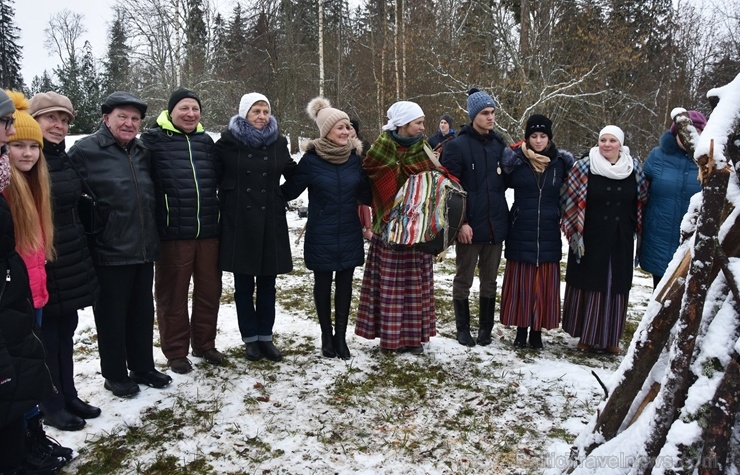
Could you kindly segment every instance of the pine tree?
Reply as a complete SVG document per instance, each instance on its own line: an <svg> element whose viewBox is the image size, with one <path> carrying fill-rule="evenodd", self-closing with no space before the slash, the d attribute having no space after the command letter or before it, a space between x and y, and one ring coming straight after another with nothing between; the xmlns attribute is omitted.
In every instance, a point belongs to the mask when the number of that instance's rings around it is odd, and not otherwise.
<svg viewBox="0 0 740 475"><path fill-rule="evenodd" d="M103 99L102 94L102 89L90 42L85 42L83 49L83 55L80 63L79 74L84 80L80 85L80 94L81 100L77 106L77 114L74 123L76 133L93 133L97 128L100 121L100 105Z"/></svg>
<svg viewBox="0 0 740 475"><path fill-rule="evenodd" d="M13 6L13 0L0 0L0 85L4 88L19 90L25 90L24 80L21 74L22 47L18 43L20 29L14 25L14 18L15 12Z"/></svg>
<svg viewBox="0 0 740 475"><path fill-rule="evenodd" d="M45 92L52 91L56 90L56 86L53 83L52 79L49 74L45 69L42 76L35 76L32 80L30 88L28 92L28 97L31 97L36 94L40 92Z"/></svg>
<svg viewBox="0 0 740 475"><path fill-rule="evenodd" d="M103 84L103 92L105 96L116 91L131 89L131 65L130 61L131 49L127 44L126 26L123 11L117 8L115 11L115 19L111 27L109 35L108 51L104 61Z"/></svg>
<svg viewBox="0 0 740 475"><path fill-rule="evenodd" d="M208 40L206 24L204 18L204 9L202 0L188 0L185 36L185 56L183 80L182 83L194 87L204 79L207 64L206 62L207 44Z"/></svg>

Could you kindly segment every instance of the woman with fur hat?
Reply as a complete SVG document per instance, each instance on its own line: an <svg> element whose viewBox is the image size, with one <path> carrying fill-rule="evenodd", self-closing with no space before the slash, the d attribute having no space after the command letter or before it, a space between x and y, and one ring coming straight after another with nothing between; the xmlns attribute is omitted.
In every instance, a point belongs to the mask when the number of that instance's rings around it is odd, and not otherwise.
<svg viewBox="0 0 740 475"><path fill-rule="evenodd" d="M39 125L43 138L43 154L46 160L51 184L52 220L54 227L54 241L55 259L46 263L47 283L49 299L44 309L44 318L41 333L46 352L47 363L58 392L42 402L45 423L61 430L74 430L83 427L86 419L98 417L101 411L78 397L74 381L73 338L78 322L78 309L94 305L98 290L97 279L84 230L77 211L78 203L83 192L87 192L85 185L66 153L65 139L75 115L73 105L67 97L53 92L35 94L30 100L29 112Z"/></svg>
<svg viewBox="0 0 740 475"><path fill-rule="evenodd" d="M561 205L563 212L561 227L570 245L566 275L566 286L563 307L563 329L572 336L580 338L577 348L581 351L605 351L611 354L619 354L619 341L624 331L629 293L633 276L634 238L641 233L644 207L647 200L647 185L640 161L630 156L629 148L624 145L624 133L618 126L608 125L599 132L598 146L592 148L589 154L575 163L565 181Z"/></svg>
<svg viewBox="0 0 740 475"><path fill-rule="evenodd" d="M559 210L560 188L574 161L573 155L566 151L558 149L552 140L552 123L545 115L533 114L526 122L525 139L512 155L505 155L502 163L508 187L514 189L514 202L509 213L510 225L505 248L506 265L501 296L501 320L503 324L518 326L514 347L527 347L527 332L529 328L529 346L535 349L542 349L541 330L558 328L560 317L560 261L562 257L561 233L559 227Z"/></svg>
<svg viewBox="0 0 740 475"><path fill-rule="evenodd" d="M698 176L698 166L688 154L677 132L676 124L672 124L671 128L661 136L659 145L650 152L644 164L644 172L649 184L649 198L645 211L645 218L640 249L640 265L643 270L652 274L655 288L661 279L679 244L680 238L680 224L688 208L691 197L702 189ZM692 109L688 114L697 133L701 134L706 124L707 120L703 114Z"/></svg>
<svg viewBox="0 0 740 475"><path fill-rule="evenodd" d="M304 153L294 174L282 187L286 200L295 199L308 187L308 218L305 236L304 256L306 267L314 272L314 284L313 295L322 335L321 349L323 357L349 359L351 355L345 337L349 317L354 269L364 263L364 249L361 223L357 211L358 202L369 203L370 195L366 177L362 171L362 145L359 139L351 137L352 128L348 115L342 111L331 107L330 101L318 96L310 101L307 107L307 114L317 123L320 138L303 143ZM334 304L335 323L332 329L331 308L332 281L335 281Z"/></svg>
<svg viewBox="0 0 740 475"><path fill-rule="evenodd" d="M428 145L424 137L424 113L417 103L406 101L400 101L393 104L387 111L388 123L383 126L383 131L370 148L363 162L363 169L369 178L372 194L373 218L373 232L364 273L355 333L363 338L374 339L379 337L381 350L390 352L405 351L415 354L423 354L423 343L436 334L436 323L433 276L433 257L410 247L398 247L385 242L382 238L395 197L410 175L438 168L427 152Z"/></svg>
<svg viewBox="0 0 740 475"><path fill-rule="evenodd" d="M267 97L258 93L248 93L241 98L238 115L232 117L227 128L215 145L214 156L220 168L219 193L221 212L220 265L222 270L234 273L235 297L238 321L247 359L255 361L264 357L273 361L282 360L282 354L273 342L273 329L275 314L277 275L292 271L292 261L286 214L286 202L279 187L281 176L289 178L296 166L289 152L287 139L279 133L278 125Z"/></svg>

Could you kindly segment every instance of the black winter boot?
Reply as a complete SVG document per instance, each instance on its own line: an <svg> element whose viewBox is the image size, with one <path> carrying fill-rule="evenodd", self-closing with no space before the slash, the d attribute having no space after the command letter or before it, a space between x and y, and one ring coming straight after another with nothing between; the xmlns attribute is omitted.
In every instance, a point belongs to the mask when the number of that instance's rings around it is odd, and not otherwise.
<svg viewBox="0 0 740 475"><path fill-rule="evenodd" d="M335 325L334 348L338 357L344 360L350 360L351 354L346 342L346 330L347 328L349 315L335 312Z"/></svg>
<svg viewBox="0 0 740 475"><path fill-rule="evenodd" d="M27 420L26 444L28 452L32 454L34 446L40 446L42 451L48 453L54 457L60 457L68 461L72 460L73 451L71 448L65 447L51 437L46 434L41 421L41 415L37 415Z"/></svg>
<svg viewBox="0 0 740 475"><path fill-rule="evenodd" d="M541 350L543 347L541 336L541 331L535 331L531 326L530 328L529 339L529 343L530 347L537 350Z"/></svg>
<svg viewBox="0 0 740 475"><path fill-rule="evenodd" d="M334 358L337 356L333 341L333 330L331 316L332 309L331 306L331 296L318 292L316 286L314 289L314 300L321 330L321 349L323 357Z"/></svg>
<svg viewBox="0 0 740 475"><path fill-rule="evenodd" d="M495 313L495 298L491 298L481 297L479 300L479 326L477 339L477 343L482 346L489 345L492 341L491 334L494 323Z"/></svg>
<svg viewBox="0 0 740 475"><path fill-rule="evenodd" d="M516 338L513 343L514 347L521 348L525 348L527 345L527 333L528 327L517 327L517 333Z"/></svg>
<svg viewBox="0 0 740 475"><path fill-rule="evenodd" d="M469 301L466 299L454 299L453 301L456 323L456 337L459 344L470 347L475 346L475 342L470 333L470 318Z"/></svg>

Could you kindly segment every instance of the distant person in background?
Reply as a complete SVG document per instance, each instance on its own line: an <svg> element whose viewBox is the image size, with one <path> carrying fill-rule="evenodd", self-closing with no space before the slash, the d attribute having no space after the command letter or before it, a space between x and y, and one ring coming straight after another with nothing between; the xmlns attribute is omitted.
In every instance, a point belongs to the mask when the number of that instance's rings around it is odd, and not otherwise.
<svg viewBox="0 0 740 475"><path fill-rule="evenodd" d="M422 343L429 341L430 337L436 335L436 319L434 297L433 257L414 248L391 245L381 238L387 225L387 219L397 193L412 174L437 169L436 163L425 152L426 142L424 136L424 113L418 104L408 101L401 101L393 104L387 111L388 123L383 126L383 132L372 145L363 162L363 168L370 180L374 213L373 220L373 234L365 267L355 332L359 336L369 339L380 338L380 349L389 352L407 352L418 355L424 353Z"/></svg>
<svg viewBox="0 0 740 475"><path fill-rule="evenodd" d="M364 246L357 206L360 201L370 202L370 194L368 184L362 169L362 145L359 139L351 137L351 126L347 114L331 106L328 100L318 97L309 102L307 108L308 116L316 122L321 136L304 144L305 153L302 157L295 172L282 187L286 200L296 199L307 187L308 191L308 220L305 235L305 247L304 256L306 267L314 272L313 295L321 331L321 348L323 357L349 359L351 355L345 339L351 305L353 276L355 268L364 264ZM332 282L334 282L334 325L332 328Z"/></svg>
<svg viewBox="0 0 740 475"><path fill-rule="evenodd" d="M90 240L101 294L94 308L102 375L105 380L104 387L118 397L131 397L139 392L138 383L161 389L171 383L171 377L156 370L153 357L153 332L154 306L152 293L153 275L153 263L159 256L159 238L156 226L154 185L151 177L149 151L136 136L148 106L139 98L129 92L115 92L107 97L101 107L103 121L98 131L76 142L69 152L70 159L80 167L82 177L96 197L99 211L104 222L103 229Z"/></svg>
<svg viewBox="0 0 740 475"><path fill-rule="evenodd" d="M698 165L688 155L674 125L660 137L660 145L652 150L644 164L643 171L649 184L648 201L646 205L639 260L643 270L652 274L654 287L658 285L664 274L669 263L678 247L680 239L680 224L688 208L691 197L703 189L698 179ZM692 109L688 114L699 135L703 130L707 121L704 115Z"/></svg>
<svg viewBox="0 0 740 475"><path fill-rule="evenodd" d="M428 139L429 144L439 157L440 155L445 143L453 139L455 136L456 131L452 129L453 125L453 117L445 112L440 118L438 131Z"/></svg>
<svg viewBox="0 0 740 475"><path fill-rule="evenodd" d="M633 158L624 143L624 133L618 126L608 125L599 132L598 145L591 149L589 154L575 163L566 179L562 202L563 215L561 227L570 245L566 274L566 286L563 307L563 329L572 336L580 338L577 349L581 351L605 351L611 354L619 354L619 341L624 331L629 293L633 276L635 234L641 233L644 206L647 199L647 185L639 160Z"/></svg>
<svg viewBox="0 0 740 475"><path fill-rule="evenodd" d="M457 237L456 250L456 272L453 282L453 301L456 323L456 339L463 346L487 345L492 342L491 334L495 318L495 306L498 270L500 264L503 242L507 238L509 224L508 207L504 194L506 187L503 175L502 162L505 157L513 153L500 134L494 131L497 104L493 98L483 91L473 88L468 92L467 105L470 124L464 126L456 138L447 143L440 162L451 174L459 179L467 195L465 224L463 224ZM474 340L470 332L470 319L469 296L477 266L479 273L479 325L477 339Z"/></svg>
<svg viewBox="0 0 740 475"><path fill-rule="evenodd" d="M553 141L552 121L544 115L534 114L528 118L525 129L525 141L515 149L514 155L507 155L502 163L508 188L514 189L514 200L510 212L510 225L505 248L506 266L501 294L501 322L505 325L516 325L518 330L513 346L522 348L527 346L527 332L529 328L529 346L535 349L542 349L541 329L553 329L558 327L560 319L560 261L562 257L562 240L559 226L560 216L560 188L575 159L569 152L558 149Z"/></svg>
<svg viewBox="0 0 740 475"><path fill-rule="evenodd" d="M224 356L216 349L215 342L221 291L221 271L219 267L219 210L217 193L218 175L217 164L213 154L214 143L201 124L201 103L197 93L181 87L171 94L166 110L162 111L157 119L157 125L142 134L141 140L151 152L151 170L155 193L157 226L160 239L160 256L155 265L155 299L161 347L171 369L174 373L185 374L193 369L187 357L191 344L193 356L200 357L214 365L221 365ZM188 303L191 277L193 281L192 312L190 316Z"/></svg>
<svg viewBox="0 0 740 475"><path fill-rule="evenodd" d="M99 408L91 405L79 398L74 380L74 334L78 324L78 309L94 305L98 292L98 284L83 225L80 221L77 209L80 197L86 188L66 153L65 139L75 115L73 105L67 97L53 92L35 94L30 101L29 112L37 121L43 135L43 152L47 165L51 182L52 216L54 227L54 241L55 259L46 263L47 285L49 299L43 310L42 338L46 352L46 361L58 392L42 402L45 423L62 430L84 427L85 420L97 417L102 413Z"/></svg>
<svg viewBox="0 0 740 475"><path fill-rule="evenodd" d="M2 192L8 187L11 179L11 171L6 145L15 133L15 105L6 92L0 89L0 261L5 278L0 280L0 388L0 473L57 473L72 457L72 450L58 445L53 448L49 445L38 443L37 429L43 430L37 417L35 427L26 427L25 413L37 406L39 402L55 390L45 363L43 344L36 332L38 327L32 304L32 296L25 264L16 250L15 233L10 209Z"/></svg>
<svg viewBox="0 0 740 475"><path fill-rule="evenodd" d="M219 184L219 195L221 207L221 232L220 269L234 273L235 299L239 327L247 359L255 361L264 357L272 361L280 361L283 353L272 343L276 309L276 276L292 271L292 260L286 215L287 204L280 190L281 175L288 179L297 166L289 152L287 139L281 135L268 98L255 92L242 95L237 114L230 119L228 127L216 143L214 155L222 173Z"/></svg>

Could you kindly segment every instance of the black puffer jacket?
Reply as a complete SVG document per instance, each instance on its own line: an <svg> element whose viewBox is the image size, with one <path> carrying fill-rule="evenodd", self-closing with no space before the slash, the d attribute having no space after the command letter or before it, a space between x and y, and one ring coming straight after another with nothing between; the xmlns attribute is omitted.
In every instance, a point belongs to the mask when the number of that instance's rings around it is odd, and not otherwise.
<svg viewBox="0 0 740 475"><path fill-rule="evenodd" d="M502 160L505 154L513 154L510 148L506 146L500 134L492 131L485 135L481 135L470 125L465 125L456 138L446 144L440 162L454 176L458 178L467 194L466 211L466 221L473 230L472 243L477 244L500 244L506 239L508 232L508 206L504 195L506 187L502 172Z"/></svg>
<svg viewBox="0 0 740 475"><path fill-rule="evenodd" d="M98 286L97 279L84 230L77 214L77 207L83 188L81 179L76 171L72 168L65 150L65 141L57 144L44 140L44 155L50 172L53 218L55 231L54 236L55 259L46 263L47 283L49 299L44 308L44 316L54 316L65 315L85 307L93 305L97 296Z"/></svg>
<svg viewBox="0 0 740 475"><path fill-rule="evenodd" d="M192 133L186 134L174 127L167 111L163 111L157 119L158 127L151 128L141 135L141 139L151 152L151 168L156 194L156 213L159 235L162 240L204 239L218 237L219 233L219 210L217 192L218 173L212 153L214 145L212 138L205 133L201 125Z"/></svg>
<svg viewBox="0 0 740 475"><path fill-rule="evenodd" d="M45 397L55 390L52 383L50 373L46 365L43 346L35 331L35 319L26 267L20 256L16 253L12 218L5 198L0 193L0 272L2 276L0 280L0 427L20 417Z"/></svg>
<svg viewBox="0 0 740 475"><path fill-rule="evenodd" d="M139 139L135 139L125 148L118 144L104 123L97 132L76 142L69 152L70 158L75 166L79 166L80 172L97 199L100 216L104 223L102 231L96 235L91 244L95 265L131 265L154 261L158 258L159 246L159 237L156 229L154 187L151 177L149 151Z"/></svg>

